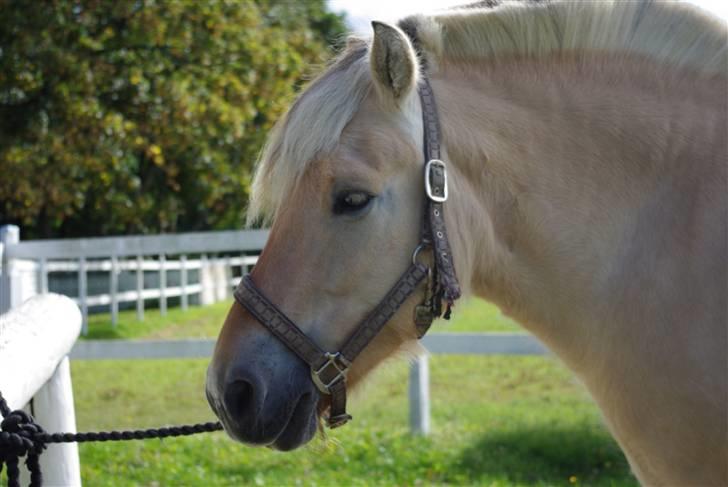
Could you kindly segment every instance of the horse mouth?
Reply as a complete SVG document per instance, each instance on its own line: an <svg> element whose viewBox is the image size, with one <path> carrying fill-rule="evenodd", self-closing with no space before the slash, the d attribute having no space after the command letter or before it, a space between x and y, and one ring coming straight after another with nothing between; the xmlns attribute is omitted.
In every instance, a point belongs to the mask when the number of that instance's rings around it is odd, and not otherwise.
<svg viewBox="0 0 728 487"><path fill-rule="evenodd" d="M230 414L224 405L210 389L206 389L206 395L211 408L222 424L226 432L231 439L246 445L256 447L264 446L278 451L289 451L301 447L311 440L319 429L321 409L319 403L319 396L317 392L311 391L303 394L296 399L293 406L282 406L278 413L267 418L246 414L239 417Z"/></svg>
<svg viewBox="0 0 728 487"><path fill-rule="evenodd" d="M280 451L291 451L304 445L310 441L315 435L319 428L320 421L319 418L318 398L312 398L307 394L300 397L297 401L283 428L280 433L272 443L267 447Z"/></svg>

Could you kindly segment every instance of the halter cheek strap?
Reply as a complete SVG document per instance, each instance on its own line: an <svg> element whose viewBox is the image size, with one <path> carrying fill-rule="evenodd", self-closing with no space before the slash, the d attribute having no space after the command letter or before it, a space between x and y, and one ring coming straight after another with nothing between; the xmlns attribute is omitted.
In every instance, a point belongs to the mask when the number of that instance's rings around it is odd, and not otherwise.
<svg viewBox="0 0 728 487"><path fill-rule="evenodd" d="M414 251L412 263L401 276L387 294L359 325L338 352L325 352L257 288L250 275L244 276L234 293L234 298L262 324L310 367L313 382L322 393L330 396L329 414L325 421L331 429L347 423L352 417L346 413L346 376L351 364L425 279L427 283L424 300L415 307L414 320L418 337L424 336L434 319L442 314L442 304L444 300L447 307L445 318L449 318L450 307L461 294L453 263L445 225L443 206L448 197L447 174L446 165L440 158L440 137L439 124L433 93L426 77L418 88L422 104L425 164L424 171L425 205L421 241ZM419 251L430 247L434 253L433 266L429 267L418 260Z"/></svg>
<svg viewBox="0 0 728 487"><path fill-rule="evenodd" d="M346 412L346 378L348 370L354 360L366 346L379 332L404 302L417 288L428 273L427 266L416 261L407 269L387 295L364 320L346 342L339 352L332 353L324 351L307 336L272 303L265 297L255 285L249 275L245 276L234 293L236 300L244 306L256 319L264 325L291 350L310 366L312 379L314 383L321 392L331 396L331 404L327 424L331 429L344 424L352 418Z"/></svg>
<svg viewBox="0 0 728 487"><path fill-rule="evenodd" d="M441 159L440 130L438 115L433 93L428 79L424 77L418 91L421 100L424 132L424 154L426 162L425 167L425 189L427 197L425 201L425 211L426 215L423 227L423 241L427 240L428 236L433 249L435 278L438 288L435 293L438 303L444 299L448 307L447 318L449 320L449 307L460 297L461 293L455 270L444 217L444 204L448 198L448 181L446 165ZM435 315L440 316L439 310Z"/></svg>

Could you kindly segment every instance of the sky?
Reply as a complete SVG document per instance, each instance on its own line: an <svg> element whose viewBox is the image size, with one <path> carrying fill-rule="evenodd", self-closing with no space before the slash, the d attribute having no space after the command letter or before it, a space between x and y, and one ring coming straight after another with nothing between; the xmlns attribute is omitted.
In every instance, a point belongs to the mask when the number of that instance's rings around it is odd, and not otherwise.
<svg viewBox="0 0 728 487"><path fill-rule="evenodd" d="M400 18L412 13L425 12L465 4L472 3L472 0L328 0L330 7L337 12L345 12L351 27L353 31L361 35L367 35L371 33L370 20L378 20L392 23ZM728 20L728 0L689 0L687 1Z"/></svg>

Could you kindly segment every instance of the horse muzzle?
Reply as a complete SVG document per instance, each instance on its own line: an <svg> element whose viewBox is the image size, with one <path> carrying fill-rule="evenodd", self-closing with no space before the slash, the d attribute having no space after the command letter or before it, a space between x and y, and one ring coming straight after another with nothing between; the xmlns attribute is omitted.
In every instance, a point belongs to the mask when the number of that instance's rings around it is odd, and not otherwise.
<svg viewBox="0 0 728 487"><path fill-rule="evenodd" d="M252 446L265 446L284 451L291 450L303 445L312 439L318 429L319 421L318 405L321 396L311 380L309 367L278 342L267 337L257 337L243 341L233 348L234 354L216 353L207 371L206 396L211 407L233 439ZM226 361L220 357L230 357Z"/></svg>

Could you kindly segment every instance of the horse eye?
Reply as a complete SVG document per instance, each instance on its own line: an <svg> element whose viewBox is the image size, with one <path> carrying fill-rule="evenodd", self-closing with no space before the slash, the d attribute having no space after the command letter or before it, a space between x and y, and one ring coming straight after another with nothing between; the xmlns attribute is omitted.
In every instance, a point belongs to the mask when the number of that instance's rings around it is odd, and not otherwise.
<svg viewBox="0 0 728 487"><path fill-rule="evenodd" d="M333 210L335 214L353 213L363 209L367 206L372 199L372 195L361 191L352 191L339 194L336 199Z"/></svg>

